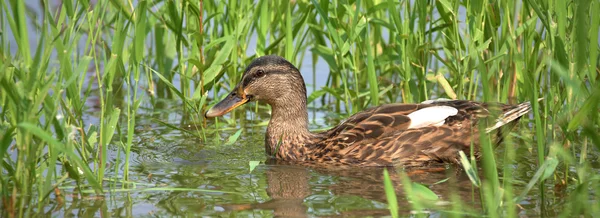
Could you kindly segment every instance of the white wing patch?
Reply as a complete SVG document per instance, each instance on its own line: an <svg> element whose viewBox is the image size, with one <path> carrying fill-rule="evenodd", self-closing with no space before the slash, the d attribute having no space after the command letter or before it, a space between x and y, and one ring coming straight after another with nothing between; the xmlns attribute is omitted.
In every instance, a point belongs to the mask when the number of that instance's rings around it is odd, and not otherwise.
<svg viewBox="0 0 600 218"><path fill-rule="evenodd" d="M456 108L448 106L433 106L418 110L407 115L411 119L411 123L408 128L409 129L419 128L429 126L439 126L443 125L446 118L456 115L459 112Z"/></svg>

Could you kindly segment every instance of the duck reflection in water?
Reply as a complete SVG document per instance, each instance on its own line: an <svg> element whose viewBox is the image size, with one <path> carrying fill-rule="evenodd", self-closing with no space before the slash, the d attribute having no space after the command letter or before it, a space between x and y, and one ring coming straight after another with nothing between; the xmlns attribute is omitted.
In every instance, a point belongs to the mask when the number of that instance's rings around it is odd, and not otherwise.
<svg viewBox="0 0 600 218"><path fill-rule="evenodd" d="M264 173L267 179L267 193L271 199L265 202L247 204L223 205L225 209L230 211L249 210L271 210L276 217L305 217L315 213L319 208L320 203L330 211L324 212L328 216L336 214L342 216L348 215L355 216L383 216L391 214L387 208L376 207L351 209L347 211L337 211L331 208L332 200L339 198L349 198L356 197L380 203L387 204L387 200L383 180L383 173L384 167L339 167L333 168L329 167L292 164L288 162L274 159L270 159L265 165L261 166L261 170L254 171L253 174ZM471 182L463 171L452 166L435 165L424 168L413 168L405 171L411 181L426 185L439 196L439 200L431 203L439 204L445 202L449 202L452 197L458 197L462 203L468 204L470 208L480 208L479 201L473 197L479 196L478 189L473 189ZM397 195L401 214L410 214L411 205L406 198L399 174L391 167L387 167ZM310 199L311 208L304 202ZM327 212L334 212L334 214L327 214ZM442 204L435 207L444 207Z"/></svg>

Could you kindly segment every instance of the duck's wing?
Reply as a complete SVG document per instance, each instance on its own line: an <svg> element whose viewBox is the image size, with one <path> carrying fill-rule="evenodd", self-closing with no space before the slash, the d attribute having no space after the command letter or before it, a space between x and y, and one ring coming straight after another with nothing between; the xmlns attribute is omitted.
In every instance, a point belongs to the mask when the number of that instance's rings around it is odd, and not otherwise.
<svg viewBox="0 0 600 218"><path fill-rule="evenodd" d="M497 129L510 123L513 123L532 109L530 102L524 102L520 104L513 105L498 103L484 103L462 100L444 100L440 101L428 101L429 104L436 105L444 105L453 107L458 109L459 111L456 116L449 117L445 122L449 125L464 125L467 123L475 124L482 118L491 118L489 125L486 129L485 133L489 133ZM543 99L540 98L538 101Z"/></svg>
<svg viewBox="0 0 600 218"><path fill-rule="evenodd" d="M376 141L357 143L350 145L343 149L339 150L335 156L343 162L368 166L385 166L395 164L399 164L408 167L420 166L425 163L440 162L458 162L457 155L458 151L463 151L469 154L470 145L474 144L478 144L478 138L473 136L478 134L477 127L466 131L457 126L452 126L445 125L441 126L431 126L414 129L408 129ZM478 148L474 151L478 155Z"/></svg>
<svg viewBox="0 0 600 218"><path fill-rule="evenodd" d="M459 100L450 101L436 101L423 104L395 104L385 105L356 114L340 125L324 133L325 139L319 142L320 146L328 151L336 151L334 157L327 157L348 162L365 163L369 165L389 165L393 162L399 162L404 164L429 162L434 161L455 162L459 150L468 151L470 145L478 143L478 130L475 126L479 119L496 113L505 124L508 119L501 119L508 117L513 120L521 116L529 110L525 104L514 106L499 104L489 104Z"/></svg>
<svg viewBox="0 0 600 218"><path fill-rule="evenodd" d="M341 150L350 145L359 143L363 144L381 140L382 139L410 129L417 129L429 126L439 126L443 125L449 117L457 115L460 111L453 107L445 105L423 104L387 104L360 112L350 117L338 126L320 134L322 139L319 143L324 147L329 147L329 149Z"/></svg>
<svg viewBox="0 0 600 218"><path fill-rule="evenodd" d="M350 117L340 125L320 134L326 139L333 140L339 143L346 144L350 144L363 141L375 140L393 135L400 131L404 131L408 129L416 129L429 126L448 126L461 125L465 122L470 122L489 115L488 104L462 100L442 100L440 101L430 101L420 104L388 104L372 108L356 114Z"/></svg>
<svg viewBox="0 0 600 218"><path fill-rule="evenodd" d="M407 115L419 109L420 108L418 104L387 104L381 106L369 109L358 113L350 117L339 125L321 134L325 140L323 143L328 144L339 144L342 148L346 145L351 144L365 140L370 140L375 139L389 135L389 133L408 129L411 122L409 117Z"/></svg>

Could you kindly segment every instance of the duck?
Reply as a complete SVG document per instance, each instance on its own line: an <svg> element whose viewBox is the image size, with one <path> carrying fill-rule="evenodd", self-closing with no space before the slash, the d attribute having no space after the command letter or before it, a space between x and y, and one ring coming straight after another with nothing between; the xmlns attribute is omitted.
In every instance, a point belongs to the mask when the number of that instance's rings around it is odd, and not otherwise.
<svg viewBox="0 0 600 218"><path fill-rule="evenodd" d="M291 63L282 57L269 55L256 58L246 68L239 82L225 98L214 105L204 114L206 118L219 117L246 103L256 101L268 104L271 108L271 117L266 129L265 140L265 150L267 155L280 161L295 163L309 163L340 166L393 166L416 167L439 163L460 163L460 151L480 158L479 141L480 132L501 135L501 127L516 121L531 110L531 104L527 102L515 105L496 103L487 103L465 100L436 99L414 104L393 103L380 105L354 114L333 128L320 132L310 132L309 127L306 86L300 71ZM490 123L489 127L480 129L478 124L483 120Z"/></svg>

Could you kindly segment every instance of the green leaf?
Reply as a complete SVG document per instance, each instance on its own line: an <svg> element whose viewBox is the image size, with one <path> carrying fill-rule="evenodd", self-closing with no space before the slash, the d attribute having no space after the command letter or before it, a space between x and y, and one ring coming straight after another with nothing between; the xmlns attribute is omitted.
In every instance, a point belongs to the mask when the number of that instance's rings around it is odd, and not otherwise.
<svg viewBox="0 0 600 218"><path fill-rule="evenodd" d="M584 103L584 104L575 115L568 124L567 131L571 132L586 124L586 122L590 122L589 118L589 114L593 112L597 106L600 101L600 94L595 93L589 97Z"/></svg>
<svg viewBox="0 0 600 218"><path fill-rule="evenodd" d="M10 127L10 128L6 130L6 131L2 136L1 134L0 143L0 158L3 159L4 159L4 157L13 140L13 133L15 129L14 127Z"/></svg>
<svg viewBox="0 0 600 218"><path fill-rule="evenodd" d="M558 160L554 158L550 157L548 157L536 172L528 183L523 190L519 196L515 198L514 202L519 202L524 199L527 194L534 186L539 181L543 181L554 173L555 169L558 164Z"/></svg>
<svg viewBox="0 0 600 218"><path fill-rule="evenodd" d="M230 55L235 44L235 39L231 34L230 36L226 36L218 40L223 40L225 43L221 49L220 49L211 65L204 71L202 75L204 84L207 84L213 81L217 76L223 67L223 65L227 59Z"/></svg>
<svg viewBox="0 0 600 218"><path fill-rule="evenodd" d="M238 139L241 134L242 130L243 129L239 129L236 133L230 136L225 144L227 145L231 145L235 143Z"/></svg>
<svg viewBox="0 0 600 218"><path fill-rule="evenodd" d="M427 187L421 184L413 182L412 185L413 194L417 196L417 197L421 199L434 201L439 199L438 195L436 194Z"/></svg>
<svg viewBox="0 0 600 218"><path fill-rule="evenodd" d="M370 33L369 28L367 28L367 32L365 35L365 48L367 51L367 72L370 91L371 101L373 105L379 105L379 87L377 79L377 77L374 64L374 54L373 49L371 45Z"/></svg>
<svg viewBox="0 0 600 218"><path fill-rule="evenodd" d="M147 20L146 15L146 6L147 2L145 0L141 0L135 12L136 17L137 17L135 26L134 43L134 62L136 63L140 62L143 58L144 50L144 44L146 36L146 24Z"/></svg>
<svg viewBox="0 0 600 218"><path fill-rule="evenodd" d="M384 188L388 204L388 209L389 209L392 216L392 217L397 218L398 216L398 209L399 211L397 197L395 191L392 181L386 168L383 173L384 173Z"/></svg>
<svg viewBox="0 0 600 218"><path fill-rule="evenodd" d="M559 162L556 158L550 157L549 157L545 160L544 164L547 165L542 174L540 181L543 181L552 176Z"/></svg>
<svg viewBox="0 0 600 218"><path fill-rule="evenodd" d="M260 163L260 161L249 161L249 172L252 172Z"/></svg>
<svg viewBox="0 0 600 218"><path fill-rule="evenodd" d="M307 99L307 104L313 103L312 102L316 99L322 97L323 95L327 93L327 92L328 91L320 89L322 90L319 90L312 92L310 96Z"/></svg>
<svg viewBox="0 0 600 218"><path fill-rule="evenodd" d="M149 67L147 68L154 73L159 79L167 85L167 87L179 97L181 98L179 99L185 99L185 96L168 80L170 79L165 78L162 74Z"/></svg>
<svg viewBox="0 0 600 218"><path fill-rule="evenodd" d="M115 132L116 127L119 117L120 113L120 109L118 108L114 108L112 112L108 118L108 123L104 127L103 131L102 132L102 143L105 147L110 142Z"/></svg>
<svg viewBox="0 0 600 218"><path fill-rule="evenodd" d="M477 173L473 167L471 165L468 159L463 151L459 151L460 159L460 161L463 167L469 178L474 186L479 187L481 183L479 177L478 179Z"/></svg>

